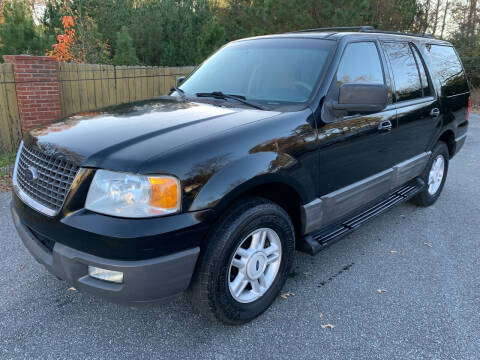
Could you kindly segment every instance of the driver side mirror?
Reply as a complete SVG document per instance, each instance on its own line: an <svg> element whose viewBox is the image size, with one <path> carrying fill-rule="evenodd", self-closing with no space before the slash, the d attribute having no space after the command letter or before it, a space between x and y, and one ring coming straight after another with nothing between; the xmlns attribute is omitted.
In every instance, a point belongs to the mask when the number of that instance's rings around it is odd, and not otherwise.
<svg viewBox="0 0 480 360"><path fill-rule="evenodd" d="M342 84L339 89L339 93L338 102L333 101L330 105L331 109L337 112L337 111L349 113L372 113L379 112L385 109L388 103L388 90L386 86L382 84Z"/></svg>
<svg viewBox="0 0 480 360"><path fill-rule="evenodd" d="M182 77L178 77L176 81L176 85L177 87L181 85L185 80L187 78L184 76L180 76Z"/></svg>

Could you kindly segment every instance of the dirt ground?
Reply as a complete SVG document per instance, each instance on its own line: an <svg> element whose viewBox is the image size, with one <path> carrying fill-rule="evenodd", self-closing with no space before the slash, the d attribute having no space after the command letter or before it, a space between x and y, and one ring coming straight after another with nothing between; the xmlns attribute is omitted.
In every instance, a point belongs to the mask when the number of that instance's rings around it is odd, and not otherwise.
<svg viewBox="0 0 480 360"><path fill-rule="evenodd" d="M11 176L9 175L0 175L0 193L10 191L11 189Z"/></svg>

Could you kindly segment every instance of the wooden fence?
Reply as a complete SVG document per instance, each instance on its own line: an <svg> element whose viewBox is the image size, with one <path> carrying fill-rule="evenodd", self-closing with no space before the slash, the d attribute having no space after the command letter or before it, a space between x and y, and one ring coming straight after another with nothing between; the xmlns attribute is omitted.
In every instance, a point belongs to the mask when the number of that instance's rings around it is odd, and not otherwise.
<svg viewBox="0 0 480 360"><path fill-rule="evenodd" d="M97 65L60 63L58 67L58 77L60 85L62 112L64 116L99 109L113 105L148 99L166 94L175 83L177 78L188 74L195 68L191 67L152 67Z"/></svg>
<svg viewBox="0 0 480 360"><path fill-rule="evenodd" d="M12 64L0 64L0 153L5 151L10 152L15 151L21 139L22 134L22 130L16 94L16 89Z"/></svg>

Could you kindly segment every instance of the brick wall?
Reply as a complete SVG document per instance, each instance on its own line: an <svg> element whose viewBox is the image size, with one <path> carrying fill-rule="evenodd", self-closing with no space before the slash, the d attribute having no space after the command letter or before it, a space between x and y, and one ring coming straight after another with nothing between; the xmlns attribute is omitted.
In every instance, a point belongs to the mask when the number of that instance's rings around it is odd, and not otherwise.
<svg viewBox="0 0 480 360"><path fill-rule="evenodd" d="M51 57L20 55L3 55L5 63L13 63L15 79L18 105L23 131L42 125L51 123L53 121L62 117L60 94L56 59Z"/></svg>

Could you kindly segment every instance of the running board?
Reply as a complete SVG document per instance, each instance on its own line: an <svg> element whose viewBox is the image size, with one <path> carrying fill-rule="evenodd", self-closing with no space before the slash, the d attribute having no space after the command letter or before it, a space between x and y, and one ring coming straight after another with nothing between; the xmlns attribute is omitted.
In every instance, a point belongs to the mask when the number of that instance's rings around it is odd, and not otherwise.
<svg viewBox="0 0 480 360"><path fill-rule="evenodd" d="M351 217L313 233L304 236L299 245L299 250L313 255L317 253L360 226L362 224L379 215L396 205L408 200L417 194L424 188L425 184L423 180L418 178L399 188L387 197L362 210Z"/></svg>

